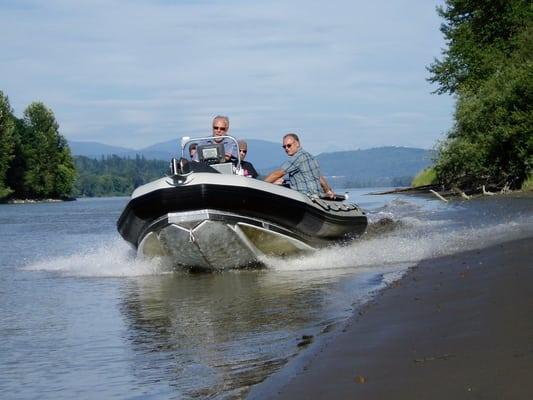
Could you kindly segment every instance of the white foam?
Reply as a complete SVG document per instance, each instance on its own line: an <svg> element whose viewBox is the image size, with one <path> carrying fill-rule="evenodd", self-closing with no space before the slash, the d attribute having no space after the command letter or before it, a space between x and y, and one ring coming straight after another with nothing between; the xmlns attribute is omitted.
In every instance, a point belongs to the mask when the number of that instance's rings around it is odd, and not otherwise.
<svg viewBox="0 0 533 400"><path fill-rule="evenodd" d="M397 266L398 270L402 270L417 263L422 260L485 247L501 242L531 235L531 229L526 223L508 222L482 227L453 228L446 226L446 221L419 221L409 217L407 223L396 230L382 235L357 240L346 246L334 246L322 249L312 254L290 259L270 258L263 260L267 266L275 270L286 271L308 271L324 269L334 270L350 268L387 267ZM430 224L431 230L427 229Z"/></svg>
<svg viewBox="0 0 533 400"><path fill-rule="evenodd" d="M118 238L107 243L98 245L93 249L85 250L75 254L64 256L46 258L23 267L24 270L54 272L64 276L87 277L124 277L148 275L154 275L168 272L161 260L143 260L137 257L134 251L122 240Z"/></svg>

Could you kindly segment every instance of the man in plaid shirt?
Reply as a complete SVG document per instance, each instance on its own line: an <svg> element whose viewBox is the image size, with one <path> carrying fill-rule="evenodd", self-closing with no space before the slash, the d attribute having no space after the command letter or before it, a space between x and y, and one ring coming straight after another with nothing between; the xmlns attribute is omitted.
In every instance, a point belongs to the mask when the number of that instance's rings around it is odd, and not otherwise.
<svg viewBox="0 0 533 400"><path fill-rule="evenodd" d="M289 157L287 161L277 170L273 172L265 178L265 181L271 183L278 182L284 175L288 175L291 188L306 194L322 194L322 190L329 198L334 198L335 194L323 176L321 176L318 163L313 156L301 147L299 137L294 133L288 133L283 138L283 147Z"/></svg>

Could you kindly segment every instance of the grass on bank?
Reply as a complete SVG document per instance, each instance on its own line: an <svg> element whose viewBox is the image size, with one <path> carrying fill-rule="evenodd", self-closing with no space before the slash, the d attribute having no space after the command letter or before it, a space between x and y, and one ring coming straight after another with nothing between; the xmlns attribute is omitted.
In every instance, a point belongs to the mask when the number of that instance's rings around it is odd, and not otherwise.
<svg viewBox="0 0 533 400"><path fill-rule="evenodd" d="M533 173L530 173L527 178L522 184L522 185L521 189L524 191L533 191Z"/></svg>
<svg viewBox="0 0 533 400"><path fill-rule="evenodd" d="M427 168L419 172L412 181L411 184L412 187L416 187L428 185L435 184L438 182L436 172L434 168L430 167Z"/></svg>

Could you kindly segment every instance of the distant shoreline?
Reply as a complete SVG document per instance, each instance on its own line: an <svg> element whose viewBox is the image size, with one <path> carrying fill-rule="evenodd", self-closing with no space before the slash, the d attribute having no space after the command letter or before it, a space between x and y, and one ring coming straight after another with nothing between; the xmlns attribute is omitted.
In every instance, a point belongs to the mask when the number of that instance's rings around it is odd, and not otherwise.
<svg viewBox="0 0 533 400"><path fill-rule="evenodd" d="M467 200L495 196L503 196L507 197L522 196L529 196L533 194L533 190L523 189L500 191L493 192L485 191L469 191L468 194L457 189L441 190L438 185L423 185L425 186L411 187L401 187L383 191L374 191L367 194L372 195L389 195L394 194L403 195L426 196L435 196L444 201L459 199Z"/></svg>
<svg viewBox="0 0 533 400"><path fill-rule="evenodd" d="M57 198L35 199L12 199L2 200L1 199L0 204L26 204L47 203L55 203L73 201L74 201L78 200L74 197L66 197L64 198Z"/></svg>

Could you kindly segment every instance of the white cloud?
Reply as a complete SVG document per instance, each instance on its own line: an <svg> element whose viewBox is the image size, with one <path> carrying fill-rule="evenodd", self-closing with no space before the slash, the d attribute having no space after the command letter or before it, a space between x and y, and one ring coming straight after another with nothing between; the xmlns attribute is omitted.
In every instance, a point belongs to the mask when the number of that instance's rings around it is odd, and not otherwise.
<svg viewBox="0 0 533 400"><path fill-rule="evenodd" d="M0 0L0 36L5 38L0 56L0 75L5 79L0 85L19 115L32 100L43 101L54 110L66 137L77 140L96 140L115 145L141 147L185 134L207 134L213 115L220 113L230 115L233 135L277 141L288 130L300 131L307 148L316 153L326 146L370 147L385 144L431 146L451 124L452 99L431 95L425 67L438 55L443 44L434 7L442 1L414 0L334 1L327 4L304 1L278 1L255 3L241 1L88 1L50 0L45 2L22 0L14 2Z"/></svg>

